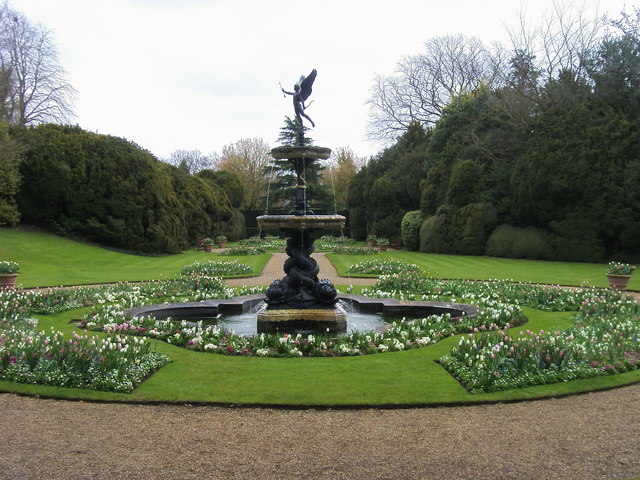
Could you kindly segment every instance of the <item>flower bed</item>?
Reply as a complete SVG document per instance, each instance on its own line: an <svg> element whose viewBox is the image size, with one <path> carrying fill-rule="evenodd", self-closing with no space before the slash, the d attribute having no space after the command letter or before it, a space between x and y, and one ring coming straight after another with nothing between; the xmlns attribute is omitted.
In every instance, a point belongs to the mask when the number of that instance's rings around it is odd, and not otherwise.
<svg viewBox="0 0 640 480"><path fill-rule="evenodd" d="M247 247L247 246L261 248L265 250L276 251L284 251L286 244L285 240L279 238L279 237L268 235L263 238L256 236L245 239L238 242L240 246Z"/></svg>
<svg viewBox="0 0 640 480"><path fill-rule="evenodd" d="M245 264L240 263L234 260L228 261L215 261L209 260L204 262L197 261L192 264L183 266L180 271L181 274L186 275L204 275L208 276L229 275L235 275L250 274L254 272L251 267Z"/></svg>
<svg viewBox="0 0 640 480"><path fill-rule="evenodd" d="M373 255L378 254L378 250L376 248L353 246L339 246L333 248L332 253L343 255Z"/></svg>
<svg viewBox="0 0 640 480"><path fill-rule="evenodd" d="M324 235L314 242L316 249L322 251L331 251L335 248L352 245L355 241L355 239L352 239L345 236L341 236L337 237L329 235Z"/></svg>
<svg viewBox="0 0 640 480"><path fill-rule="evenodd" d="M420 269L417 265L404 262L400 260L386 259L373 259L351 265L348 270L348 273L352 273L373 274L377 275L386 274L411 273L416 273L420 271Z"/></svg>
<svg viewBox="0 0 640 480"><path fill-rule="evenodd" d="M194 324L184 321L162 320L147 316L134 318L124 313L122 307L110 305L86 316L84 325L90 329L98 329L110 333L116 332L148 336L164 340L172 344L195 350L227 355L288 357L305 356L350 356L403 350L432 344L447 336L470 331L493 331L520 323L525 320L519 309L495 305L475 317L453 318L449 315L435 315L420 319L402 319L394 322L386 332L355 332L342 336L323 334L314 335L262 334L249 337L239 336L215 326L205 325L201 322Z"/></svg>
<svg viewBox="0 0 640 480"><path fill-rule="evenodd" d="M125 308L160 301L198 301L207 296L217 298L232 297L236 292L225 287L221 279L197 275L189 275L175 279L153 282L96 287L81 287L70 289L53 288L41 291L16 289L0 291L0 380L121 392L130 392L146 377L168 362L169 358L154 351L146 338L131 338L115 331L104 339L73 333L73 338L65 339L62 333L53 331L48 334L37 330L37 321L29 316L36 313L54 313L93 305L97 309L118 307ZM257 289L244 288L244 293L254 293Z"/></svg>
<svg viewBox="0 0 640 480"><path fill-rule="evenodd" d="M115 335L100 339L96 336L80 335L74 332L71 339L65 339L61 333L52 330L49 334L36 331L32 326L24 324L21 328L14 325L2 329L2 338L0 350L0 380L37 384L120 392L131 392L144 378L170 361L169 358L152 350L152 345L143 338Z"/></svg>
<svg viewBox="0 0 640 480"><path fill-rule="evenodd" d="M220 253L220 255L229 256L259 255L266 252L265 248L256 246L235 246L225 250Z"/></svg>
<svg viewBox="0 0 640 480"><path fill-rule="evenodd" d="M484 282L439 280L408 273L381 276L373 287L362 292L373 297L392 297L411 300L462 301L479 305L480 313L475 317L432 316L422 319L402 319L394 322L386 332L353 333L339 337L331 335L289 335L263 334L245 338L212 326L145 317L134 319L123 314L124 309L151 303L201 300L205 298L224 298L263 291L263 287L239 291L226 288L219 278L194 273L165 281L95 288L57 289L41 292L14 290L0 292L0 314L2 319L0 354L0 379L129 392L146 374L169 360L153 355L148 342L127 340L124 334L156 339L194 350L229 355L280 356L348 356L396 351L430 345L452 335L466 334L449 354L440 358L440 363L471 392L486 392L616 373L637 368L640 350L638 346L640 309L632 300L623 298L619 292L602 289L567 289L501 281ZM37 312L55 312L93 304L94 310L85 317L86 326L109 334L107 343L79 334L62 342L62 334L38 332L28 315ZM541 310L574 311L574 326L563 332L533 332L513 333L511 328L526 321L520 308L525 305ZM125 358L130 368L113 373L115 358ZM122 351L121 357L100 358L105 349Z"/></svg>

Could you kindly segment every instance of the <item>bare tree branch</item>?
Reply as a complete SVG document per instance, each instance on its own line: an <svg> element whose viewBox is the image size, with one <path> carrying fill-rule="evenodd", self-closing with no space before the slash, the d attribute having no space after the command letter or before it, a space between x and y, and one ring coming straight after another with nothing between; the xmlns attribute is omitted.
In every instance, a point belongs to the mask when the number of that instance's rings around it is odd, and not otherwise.
<svg viewBox="0 0 640 480"><path fill-rule="evenodd" d="M47 122L64 122L73 118L72 106L76 96L76 91L66 79L66 73L58 63L58 53L52 39L52 32L41 25L33 23L20 12L11 9L6 2L0 6L0 67L7 75L9 80L8 117L12 123L23 125L35 124Z"/></svg>
<svg viewBox="0 0 640 480"><path fill-rule="evenodd" d="M479 39L457 35L431 38L425 44L425 53L418 55L405 57L398 64L394 73L388 76L379 76L375 79L368 102L370 110L369 137L376 140L391 141L407 129L411 122L417 121L425 125L434 124L442 114L443 109L454 96L474 90L482 84L493 86L502 79L500 73L504 68L504 55L499 45L494 45L489 50Z"/></svg>

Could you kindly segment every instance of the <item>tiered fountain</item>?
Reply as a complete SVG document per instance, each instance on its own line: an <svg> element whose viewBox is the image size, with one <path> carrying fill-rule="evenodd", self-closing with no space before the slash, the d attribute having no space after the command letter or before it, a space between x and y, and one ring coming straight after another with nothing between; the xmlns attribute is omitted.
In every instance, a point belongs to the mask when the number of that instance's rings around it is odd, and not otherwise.
<svg viewBox="0 0 640 480"><path fill-rule="evenodd" d="M275 159L288 159L293 165L297 175L295 206L287 215L264 215L257 218L261 230L278 229L284 231L287 237L286 253L290 257L283 263L285 277L272 283L266 291L266 298L261 295L250 295L228 299L211 299L198 302L166 303L159 305L148 305L128 310L134 316L151 315L159 319L171 317L175 319L198 319L211 318L225 326L224 317L245 314L262 304L257 313L257 326L252 315L249 321L257 332L291 332L309 330L319 332L344 332L347 328L347 314L338 301L346 302L357 312L364 314L380 314L387 318L407 316L423 316L448 313L455 317L476 314L477 308L473 306L449 303L418 301L400 301L393 299L375 299L357 295L342 295L338 298L337 291L330 281L318 279L319 267L311 255L314 249L314 233L323 230L335 230L344 228L346 217L339 215L316 215L309 207L305 174L311 162L329 158L331 149L304 145L303 117L315 126L313 122L304 111L304 102L310 94L317 71L313 70L309 77L302 77L295 87L295 92L288 92L283 89L283 93L292 95L298 126L296 145L273 148L272 153Z"/></svg>
<svg viewBox="0 0 640 480"><path fill-rule="evenodd" d="M328 148L308 146L286 146L272 149L272 155L277 159L288 159L294 166L297 174L296 201L295 209L288 215L264 215L257 218L259 229L266 230L277 228L283 230L287 239L286 252L289 258L284 262L283 269L286 275L283 279L274 281L266 291L266 305L257 313L258 331L288 330L309 327L316 329L323 329L327 328L331 331L346 331L346 312L337 302L337 292L330 280L320 280L318 276L319 270L317 263L311 256L314 250L314 232L324 229L336 230L344 228L346 217L339 215L315 215L309 208L306 193L305 170L315 160L328 158L331 152Z"/></svg>
<svg viewBox="0 0 640 480"><path fill-rule="evenodd" d="M264 215L257 218L259 229L268 231L276 228L284 231L287 239L286 252L289 257L285 262L283 268L286 275L283 279L274 281L266 291L265 306L257 313L258 331L289 330L310 327L314 329L328 329L332 331L346 331L346 311L338 304L337 291L329 280L318 279L319 268L316 261L311 257L314 247L314 233L320 230L335 230L344 228L346 217L339 215L316 215L309 207L305 174L309 165L318 160L328 159L331 153L329 148L304 145L304 129L302 117L313 123L304 111L304 101L309 97L316 74L315 68L308 77L302 77L294 88L295 92L288 92L283 89L283 93L293 95L294 106L298 128L296 145L276 147L271 152L275 160L287 159L293 165L297 176L295 207L288 215Z"/></svg>

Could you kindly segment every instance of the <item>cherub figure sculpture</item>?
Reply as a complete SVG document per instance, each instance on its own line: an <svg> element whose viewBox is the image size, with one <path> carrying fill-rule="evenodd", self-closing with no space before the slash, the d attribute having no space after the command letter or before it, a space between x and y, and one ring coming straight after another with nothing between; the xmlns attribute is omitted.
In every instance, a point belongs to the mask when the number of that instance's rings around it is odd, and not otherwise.
<svg viewBox="0 0 640 480"><path fill-rule="evenodd" d="M317 74L316 68L306 77L302 75L298 81L294 86L294 92L285 91L280 84L283 94L294 96L293 97L293 102L296 118L301 128L302 128L302 117L306 118L311 124L313 128L315 125L311 118L305 113L305 102L312 93L312 86Z"/></svg>

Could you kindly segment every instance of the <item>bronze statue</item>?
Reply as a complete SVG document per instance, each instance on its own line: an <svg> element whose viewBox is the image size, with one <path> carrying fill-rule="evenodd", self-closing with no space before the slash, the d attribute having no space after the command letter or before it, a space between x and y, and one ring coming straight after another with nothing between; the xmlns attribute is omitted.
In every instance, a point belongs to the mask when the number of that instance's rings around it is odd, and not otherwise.
<svg viewBox="0 0 640 480"><path fill-rule="evenodd" d="M299 124L302 128L302 117L306 118L311 124L313 128L315 125L311 118L305 113L305 102L312 92L312 86L317 74L316 68L306 77L302 75L298 81L294 86L294 92L287 92L280 84L283 94L294 96L293 97L293 102L295 114Z"/></svg>

